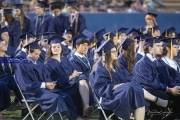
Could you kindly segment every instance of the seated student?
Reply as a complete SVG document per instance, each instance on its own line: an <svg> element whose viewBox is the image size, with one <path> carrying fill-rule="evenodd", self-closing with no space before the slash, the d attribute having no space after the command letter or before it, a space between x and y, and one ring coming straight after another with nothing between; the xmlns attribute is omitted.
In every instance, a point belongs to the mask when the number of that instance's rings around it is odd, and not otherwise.
<svg viewBox="0 0 180 120"><path fill-rule="evenodd" d="M11 61L9 60L12 58L5 54L5 53L7 49L7 45L5 41L2 40L2 38L0 38L0 90L1 88L0 93L1 93L0 96L0 111L4 110L5 109L10 106L10 91L8 90L13 90L17 98L21 103L22 110L21 116L25 116L28 112L26 108L25 104L24 104L21 102L22 98L22 97L17 86L13 76L14 72L14 67Z"/></svg>
<svg viewBox="0 0 180 120"><path fill-rule="evenodd" d="M102 46L98 47L97 51L101 57L101 59L97 64L97 65L90 76L90 80L92 87L97 95L103 97L102 103L103 109L112 110L118 118L119 117L120 117L126 120L130 119L131 112L135 111L135 118L138 120L144 120L145 110L145 102L143 90L138 84L130 82L125 84L119 73L119 68L117 62L117 53L118 53L116 49L108 40L104 40L101 45Z"/></svg>
<svg viewBox="0 0 180 120"><path fill-rule="evenodd" d="M85 37L80 34L81 35L77 35L79 36L74 37L73 42L73 46L76 50L74 54L70 57L70 61L73 66L74 70L78 71L83 73L78 77L79 85L79 92L82 99L83 107L83 116L87 118L92 110L92 108L93 107L89 106L90 102L90 92L88 82L89 74L91 70L91 68L93 64L93 60L91 60L86 57L85 56L88 50L89 46L89 42L88 38Z"/></svg>
<svg viewBox="0 0 180 120"><path fill-rule="evenodd" d="M11 56L12 57L16 56L15 55L15 48L10 45L9 42L9 35L8 31L6 27L0 29L0 34L1 38L5 41L8 46L6 53L7 54Z"/></svg>
<svg viewBox="0 0 180 120"><path fill-rule="evenodd" d="M174 106L172 107L173 112L171 117L178 117L180 105L175 101L178 101L180 97L180 91L178 88L178 86L171 86L171 82L167 77L163 77L163 74L166 74L166 76L169 76L165 73L161 73L157 67L158 64L155 64L156 62L155 58L160 56L162 53L162 43L159 39L155 37L156 38L146 39L145 42L145 53L146 55L137 63L136 64L133 70L133 76L135 81L141 85L141 86L152 94L159 97L160 98L168 100L173 100L174 104ZM170 105L169 102L164 102L164 105L168 106ZM169 118L172 119L174 118Z"/></svg>
<svg viewBox="0 0 180 120"><path fill-rule="evenodd" d="M20 85L21 89L29 95L29 97L35 97L35 98L39 104L42 110L46 111L48 113L52 113L67 112L67 115L70 120L75 120L78 118L77 116L71 107L72 100L70 96L62 92L52 93L54 92L52 92L56 84L54 80L53 82L50 78L46 68L44 64L43 63L38 61L39 56L41 51L40 50L40 46L38 45L38 41L35 41L25 46L29 51L27 57L20 62L21 63L17 65L16 73L17 79Z"/></svg>
<svg viewBox="0 0 180 120"><path fill-rule="evenodd" d="M62 53L63 49L61 43L64 39L64 38L58 35L55 35L48 39L50 46L47 54L47 58L45 64L52 80L57 81L57 85L56 88L59 89L68 94L74 99L74 103L72 103L73 104L75 103L76 105L78 102L78 97L81 97L79 96L78 95L78 86L81 87L83 87L78 85L79 84L76 78L82 73L75 70L74 69L69 60L67 57L62 56ZM73 108L74 105L72 105L71 109L76 109L75 107ZM84 97L83 95L82 97Z"/></svg>
<svg viewBox="0 0 180 120"><path fill-rule="evenodd" d="M18 47L16 53L17 51L15 58L19 59L23 59L26 58L27 54L26 55L27 50L23 47L25 46L30 43L31 43L35 40L34 37L35 37L32 32L29 32L25 33L19 36L19 37L21 40L20 45Z"/></svg>

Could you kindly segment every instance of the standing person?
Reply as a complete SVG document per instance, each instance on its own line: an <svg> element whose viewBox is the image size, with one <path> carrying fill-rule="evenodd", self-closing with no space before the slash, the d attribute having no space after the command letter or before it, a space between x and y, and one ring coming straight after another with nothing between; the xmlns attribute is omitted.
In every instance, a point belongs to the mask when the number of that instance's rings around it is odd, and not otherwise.
<svg viewBox="0 0 180 120"><path fill-rule="evenodd" d="M76 120L76 116L77 116L72 110L69 102L72 101L71 97L68 95L62 92L53 93L52 91L56 85L55 81L53 81L51 80L44 63L38 61L41 50L37 40L33 42L25 46L26 49L28 49L28 54L26 58L22 60L23 61L18 64L17 65L16 72L16 76L22 90L23 91L27 93L30 97L35 97L40 106L42 110L46 111L48 113L56 113L65 112L67 115L68 119L72 120Z"/></svg>
<svg viewBox="0 0 180 120"><path fill-rule="evenodd" d="M97 64L97 65L90 76L90 81L93 88L96 94L103 98L102 103L102 105L103 109L112 110L117 117L120 117L126 120L130 119L131 112L134 111L135 113L135 118L138 120L144 120L145 112L145 103L143 90L138 84L134 83L124 83L124 81L119 73L119 68L117 60L117 51L113 44L112 44L107 40L103 40L101 45L97 50L98 53L101 57L100 61Z"/></svg>
<svg viewBox="0 0 180 120"><path fill-rule="evenodd" d="M27 16L23 10L23 4L15 4L14 7L14 15L15 19L19 20L21 29L21 34L28 32L34 31L34 28L32 20Z"/></svg>
<svg viewBox="0 0 180 120"><path fill-rule="evenodd" d="M14 46L14 49L18 49L17 48L20 42L20 39L17 37L19 37L21 33L20 23L17 19L16 21L12 14L12 9L4 9L3 11L3 15L5 23L6 23L5 26L2 27L7 27L7 29L9 33L10 40L9 41L9 46L10 44L13 48Z"/></svg>
<svg viewBox="0 0 180 120"><path fill-rule="evenodd" d="M34 28L34 33L37 38L39 38L38 34L41 33L50 32L54 32L53 18L52 15L51 15L47 13L45 13L45 10L48 6L46 2L38 0L38 3L36 5L36 9L37 17L36 15L33 21L34 26L35 30Z"/></svg>
<svg viewBox="0 0 180 120"><path fill-rule="evenodd" d="M86 28L87 28L86 24L86 20L82 14L78 11L78 6L76 1L75 0L67 2L67 7L70 13L68 17L69 17L69 23L72 30L72 34L73 38L75 36L81 31Z"/></svg>

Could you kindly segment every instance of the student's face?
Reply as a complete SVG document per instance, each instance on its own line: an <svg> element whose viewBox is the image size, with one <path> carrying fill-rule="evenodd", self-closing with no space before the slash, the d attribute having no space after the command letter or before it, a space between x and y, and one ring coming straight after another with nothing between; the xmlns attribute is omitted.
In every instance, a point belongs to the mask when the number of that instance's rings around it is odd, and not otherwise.
<svg viewBox="0 0 180 120"><path fill-rule="evenodd" d="M119 38L120 42L123 42L125 39L126 41L127 35L124 33L123 33L119 35Z"/></svg>
<svg viewBox="0 0 180 120"><path fill-rule="evenodd" d="M118 55L117 50L116 48L112 48L111 51L111 59L113 60L117 60Z"/></svg>
<svg viewBox="0 0 180 120"><path fill-rule="evenodd" d="M147 25L154 25L153 20L149 19L147 20L146 21Z"/></svg>
<svg viewBox="0 0 180 120"><path fill-rule="evenodd" d="M154 33L154 37L157 37L161 35L160 32L160 30L155 30Z"/></svg>
<svg viewBox="0 0 180 120"><path fill-rule="evenodd" d="M170 37L171 38L175 38L176 36L176 34L174 32L169 35Z"/></svg>
<svg viewBox="0 0 180 120"><path fill-rule="evenodd" d="M40 7L41 6L36 6L36 12L39 16L40 15L44 14L44 8Z"/></svg>
<svg viewBox="0 0 180 120"><path fill-rule="evenodd" d="M37 61L39 58L40 53L41 53L40 49L35 49L34 52L30 53L29 54L30 58L34 61Z"/></svg>
<svg viewBox="0 0 180 120"><path fill-rule="evenodd" d="M52 10L52 11L54 15L54 16L58 16L60 13L61 12L60 9L56 9Z"/></svg>
<svg viewBox="0 0 180 120"><path fill-rule="evenodd" d="M20 9L14 9L14 15L15 15L19 16L21 12Z"/></svg>
<svg viewBox="0 0 180 120"><path fill-rule="evenodd" d="M114 45L117 46L118 42L119 41L115 38L117 37L114 37L113 40Z"/></svg>
<svg viewBox="0 0 180 120"><path fill-rule="evenodd" d="M55 43L57 44L52 44L51 46L51 50L53 55L60 55L62 51L62 47L61 47L60 43Z"/></svg>
<svg viewBox="0 0 180 120"><path fill-rule="evenodd" d="M7 43L9 42L9 36L8 32L4 32L1 34L1 38Z"/></svg>
<svg viewBox="0 0 180 120"><path fill-rule="evenodd" d="M0 42L0 51L4 52L7 51L7 43L5 41L1 41L3 42Z"/></svg>
<svg viewBox="0 0 180 120"><path fill-rule="evenodd" d="M82 43L84 44L76 45L77 51L79 53L83 55L85 55L87 53L89 46L89 44L87 43Z"/></svg>
<svg viewBox="0 0 180 120"><path fill-rule="evenodd" d="M177 56L179 50L179 46L177 45L173 45L172 48L172 53L173 57Z"/></svg>
<svg viewBox="0 0 180 120"><path fill-rule="evenodd" d="M163 47L162 46L162 42L158 43L155 43L153 47L154 47L154 52L156 56L158 56L162 54Z"/></svg>
<svg viewBox="0 0 180 120"><path fill-rule="evenodd" d="M72 14L73 12L74 14L76 10L70 6L67 7L68 11Z"/></svg>

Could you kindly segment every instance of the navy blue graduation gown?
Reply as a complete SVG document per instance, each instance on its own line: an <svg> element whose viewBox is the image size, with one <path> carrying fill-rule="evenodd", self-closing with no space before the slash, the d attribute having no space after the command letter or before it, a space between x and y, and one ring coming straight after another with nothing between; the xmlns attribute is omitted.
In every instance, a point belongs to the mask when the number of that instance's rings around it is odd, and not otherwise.
<svg viewBox="0 0 180 120"><path fill-rule="evenodd" d="M21 31L23 32L21 33L32 32L34 31L34 27L33 23L31 19L25 16L24 19L24 27Z"/></svg>
<svg viewBox="0 0 180 120"><path fill-rule="evenodd" d="M92 65L94 64L93 61L93 60L87 58L83 59L81 57L74 55L73 54L70 58L70 61L76 71L77 69L78 72L82 72L82 73L78 78L78 80L88 80L90 72L91 72Z"/></svg>
<svg viewBox="0 0 180 120"><path fill-rule="evenodd" d="M90 77L90 82L92 87L97 95L103 97L102 101L102 105L104 109L111 110L115 113L115 115L122 118L126 120L129 120L130 116L132 111L140 107L145 106L145 102L143 90L142 90L141 86L135 83L131 82L125 83L123 79L122 79L118 69L120 68L116 67L115 70L116 71L112 71L109 73L102 63L98 63L97 67ZM113 89L113 88L115 84L119 84L124 82L124 84L114 90Z"/></svg>
<svg viewBox="0 0 180 120"><path fill-rule="evenodd" d="M20 50L19 50L16 55L15 57L16 59L20 59L21 60L26 58L27 56L27 55L24 51Z"/></svg>
<svg viewBox="0 0 180 120"><path fill-rule="evenodd" d="M167 80L165 81L168 86L169 87L180 86L180 73L173 68L166 64L163 60L159 58L160 59L155 60L154 62L159 73L161 77L161 79Z"/></svg>
<svg viewBox="0 0 180 120"><path fill-rule="evenodd" d="M15 51L14 47L13 47L10 45L8 45L7 49L6 54L9 55L14 58L15 56Z"/></svg>
<svg viewBox="0 0 180 120"><path fill-rule="evenodd" d="M62 14L58 15L60 16L54 17L54 32L62 36L65 31L65 29L67 33L71 33L72 31L70 27L69 20L68 22L68 17Z"/></svg>
<svg viewBox="0 0 180 120"><path fill-rule="evenodd" d="M71 49L69 49L67 45L65 45L61 44L63 51L63 56L68 57L72 56L71 55Z"/></svg>
<svg viewBox="0 0 180 120"><path fill-rule="evenodd" d="M75 19L74 21L72 25L72 26L70 26L72 31L72 35L74 36L78 34L79 32L80 34L80 30L81 31L86 28L87 28L86 24L86 20L82 14L78 13L78 17L77 20L78 18L77 22ZM70 19L71 15L69 15L69 22L70 22ZM71 25L71 23L69 23L70 25ZM77 26L77 27L76 28L76 26Z"/></svg>
<svg viewBox="0 0 180 120"><path fill-rule="evenodd" d="M9 46L10 44L13 48L14 46L14 49L17 49L18 45L19 47L20 42L20 38L19 37L21 34L20 22L18 20L14 20L11 24L7 26L7 27L9 34L10 39L9 40Z"/></svg>
<svg viewBox="0 0 180 120"><path fill-rule="evenodd" d="M34 28L34 32L37 37L38 37L38 33L53 32L54 32L54 31L53 16L49 14L45 14L41 19L39 16L35 16L34 21L33 19Z"/></svg>
<svg viewBox="0 0 180 120"><path fill-rule="evenodd" d="M10 105L10 91L8 90L13 90L17 97L20 102L22 98L22 97L17 86L13 76L14 72L14 63L11 59L10 61L11 58L6 56L7 57L0 57L0 89L3 91L0 91L1 95L0 93L0 110L2 110L6 108Z"/></svg>
<svg viewBox="0 0 180 120"><path fill-rule="evenodd" d="M95 49L93 46L93 48L89 48L87 53L87 57L93 60L94 59L94 55Z"/></svg>
<svg viewBox="0 0 180 120"><path fill-rule="evenodd" d="M30 96L31 94L31 97L35 97L41 108L48 113L57 113L67 111L67 107L64 100L62 96L51 92L51 91L48 90L40 87L43 81L44 82L50 82L51 80L47 71L43 63L37 61L37 65L32 62L27 58L23 60L22 60L20 64L17 65L16 74L18 82L20 86L23 91L29 93Z"/></svg>
<svg viewBox="0 0 180 120"><path fill-rule="evenodd" d="M136 63L144 56L138 53L135 54L135 59Z"/></svg>
<svg viewBox="0 0 180 120"><path fill-rule="evenodd" d="M143 88L147 90L149 89L152 90L150 89L161 90L166 91L167 87L166 81L165 81L162 79L160 79L159 74L154 63L145 55L139 62L138 61L134 67L133 72L133 76L134 80L140 84Z"/></svg>

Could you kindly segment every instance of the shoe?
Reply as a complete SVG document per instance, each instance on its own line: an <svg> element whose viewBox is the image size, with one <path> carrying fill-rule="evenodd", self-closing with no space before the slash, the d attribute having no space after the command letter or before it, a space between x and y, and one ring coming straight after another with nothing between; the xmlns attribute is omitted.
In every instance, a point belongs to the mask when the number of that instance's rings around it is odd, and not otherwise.
<svg viewBox="0 0 180 120"><path fill-rule="evenodd" d="M29 112L27 108L23 109L22 109L21 113L21 117L25 117Z"/></svg>
<svg viewBox="0 0 180 120"><path fill-rule="evenodd" d="M84 110L83 115L84 118L88 118L90 114L90 112L91 114L94 109L94 107L92 106L90 106Z"/></svg>

